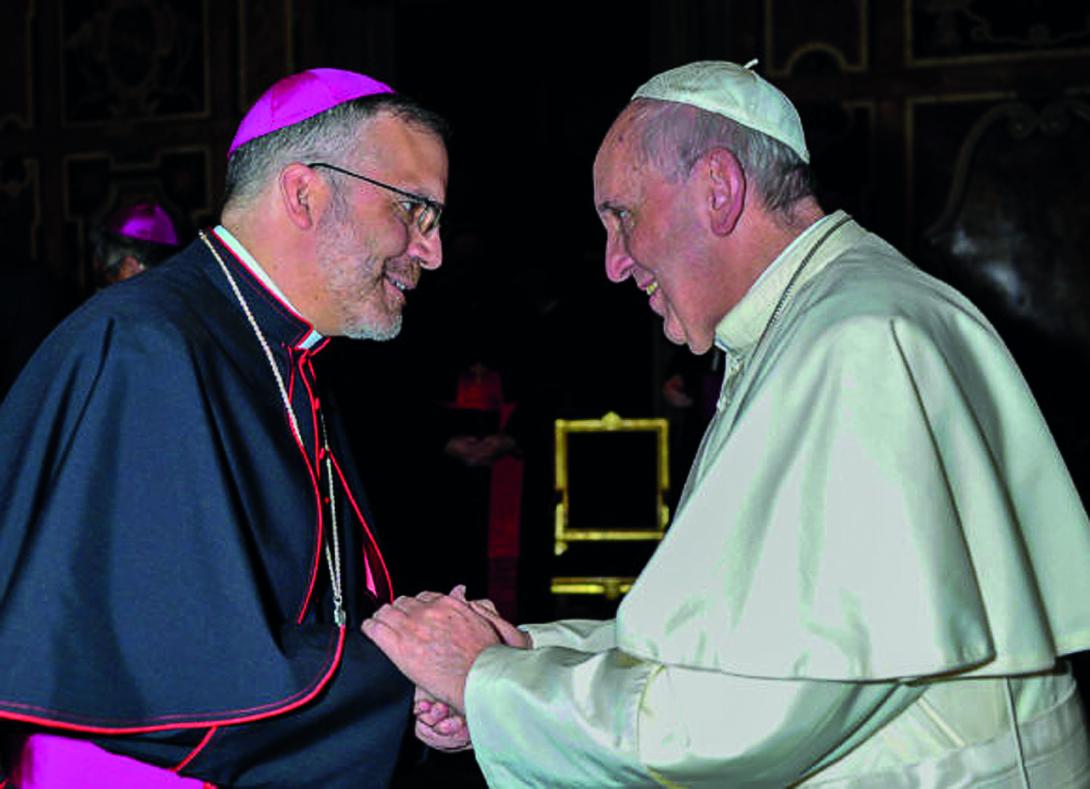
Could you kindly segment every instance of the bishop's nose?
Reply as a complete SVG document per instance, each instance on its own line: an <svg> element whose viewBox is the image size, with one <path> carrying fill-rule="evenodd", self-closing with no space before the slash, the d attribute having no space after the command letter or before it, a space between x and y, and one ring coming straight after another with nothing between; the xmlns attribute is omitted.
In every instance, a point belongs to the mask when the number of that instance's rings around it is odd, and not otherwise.
<svg viewBox="0 0 1090 789"><path fill-rule="evenodd" d="M438 269L442 263L442 242L439 230L435 227L430 234L426 235L419 231L419 229L414 229L413 238L409 251L412 256L419 261L422 268L430 270Z"/></svg>

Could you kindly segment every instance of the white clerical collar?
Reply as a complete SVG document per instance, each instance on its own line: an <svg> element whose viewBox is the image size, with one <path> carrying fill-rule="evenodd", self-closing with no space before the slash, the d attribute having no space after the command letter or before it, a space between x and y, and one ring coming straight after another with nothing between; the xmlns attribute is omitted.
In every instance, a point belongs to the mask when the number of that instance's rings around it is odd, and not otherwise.
<svg viewBox="0 0 1090 789"><path fill-rule="evenodd" d="M270 292L302 320L307 321L303 317L254 257L230 231L222 225L217 225L213 230L220 239L251 271ZM309 349L324 339L323 335L312 328L308 334L296 347L303 349Z"/></svg>
<svg viewBox="0 0 1090 789"><path fill-rule="evenodd" d="M768 266L750 287L745 295L720 321L715 331L715 345L729 354L745 353L757 341L795 269L804 258L810 247L824 229L848 217L843 211L837 211L814 222L790 242Z"/></svg>
<svg viewBox="0 0 1090 789"><path fill-rule="evenodd" d="M791 241L761 274L751 287L752 290L775 269L781 265L784 261L791 258L795 249L808 242L810 237L816 235L820 228L829 223L834 216L830 214L824 216L813 223Z"/></svg>

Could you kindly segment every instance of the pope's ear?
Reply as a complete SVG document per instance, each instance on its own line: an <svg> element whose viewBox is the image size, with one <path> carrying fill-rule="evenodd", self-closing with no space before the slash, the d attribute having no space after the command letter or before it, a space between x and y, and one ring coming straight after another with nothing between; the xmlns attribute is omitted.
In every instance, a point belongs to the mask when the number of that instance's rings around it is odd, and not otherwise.
<svg viewBox="0 0 1090 789"><path fill-rule="evenodd" d="M733 232L744 209L747 185L746 175L741 165L732 152L725 148L716 148L706 153L697 166L705 172L707 187L707 208L712 232L723 237Z"/></svg>
<svg viewBox="0 0 1090 789"><path fill-rule="evenodd" d="M289 220L300 230L309 230L315 226L328 198L328 185L315 170L299 162L295 162L283 168L280 172L278 181L279 193L283 209Z"/></svg>

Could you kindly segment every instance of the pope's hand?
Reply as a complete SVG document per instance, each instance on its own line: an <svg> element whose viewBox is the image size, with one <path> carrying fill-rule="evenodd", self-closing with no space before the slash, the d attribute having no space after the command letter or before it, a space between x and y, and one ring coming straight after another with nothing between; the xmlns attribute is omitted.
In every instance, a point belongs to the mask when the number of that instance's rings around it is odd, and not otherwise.
<svg viewBox="0 0 1090 789"><path fill-rule="evenodd" d="M532 640L529 634L520 630L501 616L490 599L468 601L469 605L474 612L486 619L490 623L507 646L523 649L528 649L532 647Z"/></svg>

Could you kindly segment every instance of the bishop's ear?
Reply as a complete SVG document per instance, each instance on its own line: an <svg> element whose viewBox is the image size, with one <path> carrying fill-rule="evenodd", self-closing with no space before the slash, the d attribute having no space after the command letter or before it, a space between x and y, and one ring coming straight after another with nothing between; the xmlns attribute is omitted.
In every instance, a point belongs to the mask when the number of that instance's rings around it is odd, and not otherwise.
<svg viewBox="0 0 1090 789"><path fill-rule="evenodd" d="M699 165L705 169L707 180L707 206L712 231L717 235L726 235L732 232L740 219L745 203L747 183L745 173L737 158L727 148L716 148L705 154Z"/></svg>
<svg viewBox="0 0 1090 789"><path fill-rule="evenodd" d="M301 230L308 230L316 225L322 208L328 198L328 185L315 170L299 162L287 165L280 173L278 184L282 207L288 219Z"/></svg>

